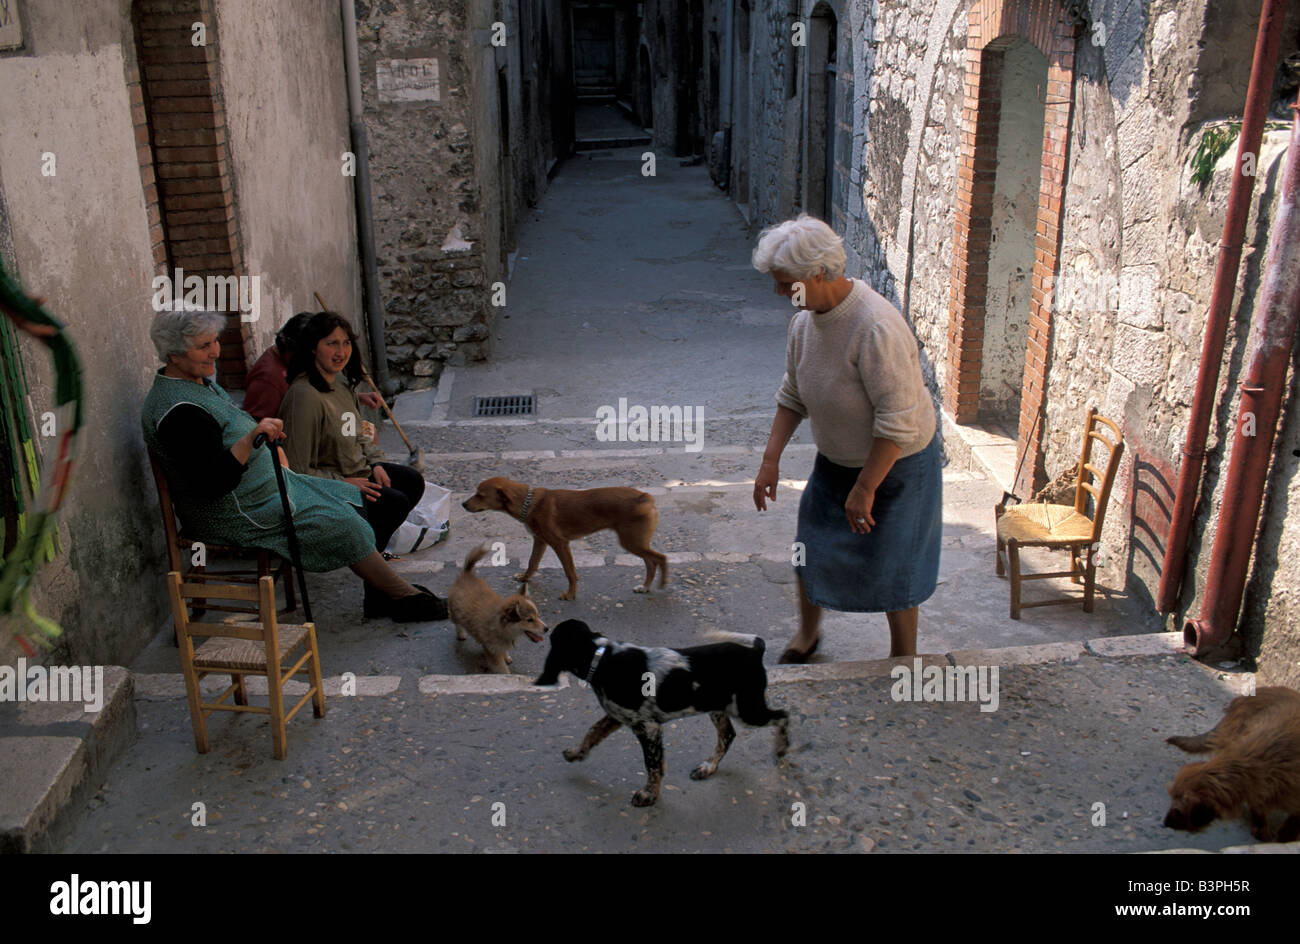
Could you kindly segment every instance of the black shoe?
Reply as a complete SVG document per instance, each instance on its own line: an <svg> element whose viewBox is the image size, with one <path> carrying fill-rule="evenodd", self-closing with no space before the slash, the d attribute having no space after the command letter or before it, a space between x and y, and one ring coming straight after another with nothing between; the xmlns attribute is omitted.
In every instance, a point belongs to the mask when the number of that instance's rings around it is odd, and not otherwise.
<svg viewBox="0 0 1300 944"><path fill-rule="evenodd" d="M388 617L391 599L376 590L372 590L367 584L363 597L363 617L368 619Z"/></svg>
<svg viewBox="0 0 1300 944"><path fill-rule="evenodd" d="M414 585L419 593L399 598L390 598L377 591L368 590L363 598L363 614L366 619L390 617L397 622L423 622L444 620L448 618L448 609L445 601L423 586Z"/></svg>
<svg viewBox="0 0 1300 944"><path fill-rule="evenodd" d="M448 610L446 602L425 588L415 585L421 593L388 601L389 605L389 614L394 621L400 623L438 621L448 619Z"/></svg>
<svg viewBox="0 0 1300 944"><path fill-rule="evenodd" d="M425 586L424 585L412 585L432 600L432 610L436 615L427 618L437 621L448 619L449 613L446 601L439 597Z"/></svg>

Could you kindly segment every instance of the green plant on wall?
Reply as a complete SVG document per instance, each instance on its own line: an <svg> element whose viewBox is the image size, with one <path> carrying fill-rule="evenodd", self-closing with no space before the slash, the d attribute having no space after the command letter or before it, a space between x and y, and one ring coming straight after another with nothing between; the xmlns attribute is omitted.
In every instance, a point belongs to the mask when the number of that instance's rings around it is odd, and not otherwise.
<svg viewBox="0 0 1300 944"><path fill-rule="evenodd" d="M1238 136L1241 126L1240 122L1233 123L1207 130L1189 161L1192 170L1191 181L1199 185L1200 191L1203 194L1213 177L1214 169L1220 158L1226 153Z"/></svg>

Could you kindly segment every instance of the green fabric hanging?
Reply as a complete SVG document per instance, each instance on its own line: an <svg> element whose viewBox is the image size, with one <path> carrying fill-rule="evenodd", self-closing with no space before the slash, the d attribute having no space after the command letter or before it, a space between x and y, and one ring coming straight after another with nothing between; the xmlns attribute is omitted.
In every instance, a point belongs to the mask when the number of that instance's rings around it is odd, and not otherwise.
<svg viewBox="0 0 1300 944"><path fill-rule="evenodd" d="M55 557L57 537L56 514L66 496L83 419L84 405L80 361L63 325L52 317L10 277L0 258L0 313L0 354L4 363L0 376L0 449L4 454L3 507L5 511L3 539L3 568L0 572L0 612L11 615L21 613L35 630L32 638L46 646L62 632L57 623L38 614L30 600L31 581L40 567ZM42 457L35 440L36 430L17 331L22 330L49 350L55 374L55 428L53 462L42 468ZM28 654L35 654L25 635L14 634Z"/></svg>

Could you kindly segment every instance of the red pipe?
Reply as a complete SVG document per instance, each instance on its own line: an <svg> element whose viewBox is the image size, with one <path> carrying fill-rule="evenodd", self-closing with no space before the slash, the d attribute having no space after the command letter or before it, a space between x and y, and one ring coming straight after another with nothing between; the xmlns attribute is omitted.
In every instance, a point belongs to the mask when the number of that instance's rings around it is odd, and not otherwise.
<svg viewBox="0 0 1300 944"><path fill-rule="evenodd" d="M1175 500L1157 597L1157 608L1162 613L1172 612L1178 605L1187 555L1187 544L1205 459L1205 446L1212 416L1237 276L1255 176L1241 173L1244 155L1250 153L1252 163L1257 163L1267 110L1272 91L1287 0L1266 0L1261 14L1223 234L1204 335L1197 382L1179 474Z"/></svg>
<svg viewBox="0 0 1300 944"><path fill-rule="evenodd" d="M1206 585L1202 618L1186 620L1183 636L1191 655L1222 643L1235 631L1257 529L1300 309L1300 102L1291 106L1294 114L1284 174L1281 204L1270 237L1266 267L1257 314L1252 326L1250 342L1251 358L1243 383L1232 451Z"/></svg>

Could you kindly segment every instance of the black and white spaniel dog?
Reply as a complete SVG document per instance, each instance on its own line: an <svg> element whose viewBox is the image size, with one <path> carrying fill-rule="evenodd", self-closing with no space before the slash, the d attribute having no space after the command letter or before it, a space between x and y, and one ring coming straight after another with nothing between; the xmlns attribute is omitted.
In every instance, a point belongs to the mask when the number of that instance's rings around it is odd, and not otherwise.
<svg viewBox="0 0 1300 944"><path fill-rule="evenodd" d="M568 762L585 760L591 749L622 725L628 725L642 745L648 778L645 786L632 795L632 805L649 806L657 801L663 776L662 723L688 715L708 712L718 731L718 743L713 755L690 772L696 781L712 776L736 735L728 715L754 727L776 724L775 757L783 757L788 747L788 712L769 708L765 699L767 679L762 660L766 645L761 637L727 634L731 640L682 649L647 648L616 642L599 635L583 621L568 619L552 629L550 647L542 674L536 680L535 685L555 685L564 670L590 685L607 714L592 726L579 746L562 752Z"/></svg>

